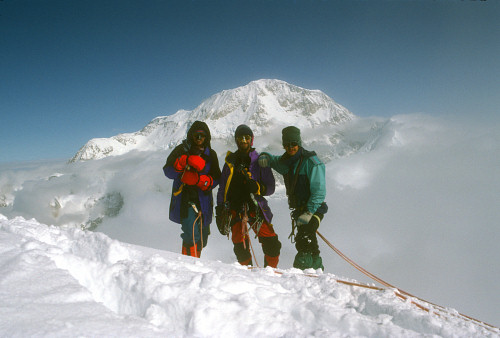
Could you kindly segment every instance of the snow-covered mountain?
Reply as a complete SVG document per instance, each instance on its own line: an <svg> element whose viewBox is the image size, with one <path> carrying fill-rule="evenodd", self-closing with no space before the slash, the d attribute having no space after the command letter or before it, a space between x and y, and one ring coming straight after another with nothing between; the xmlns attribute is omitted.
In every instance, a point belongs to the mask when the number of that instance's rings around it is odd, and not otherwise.
<svg viewBox="0 0 500 338"><path fill-rule="evenodd" d="M122 155L132 150L138 150L142 151L166 149L176 144L184 137L191 123L196 120L205 121L210 127L213 139L226 140L231 139L234 131L238 125L244 123L249 125L254 131L255 135L266 135L274 132L280 137L279 131L286 125L294 125L304 129L311 129L317 127L332 127L353 119L354 115L322 92L318 90L310 90L298 87L279 80L264 79L251 82L244 86L218 93L203 102L192 111L180 110L173 115L158 117L154 119L140 131L132 133L121 134L108 138L102 138L92 139L79 150L70 162L98 159L110 156Z"/></svg>

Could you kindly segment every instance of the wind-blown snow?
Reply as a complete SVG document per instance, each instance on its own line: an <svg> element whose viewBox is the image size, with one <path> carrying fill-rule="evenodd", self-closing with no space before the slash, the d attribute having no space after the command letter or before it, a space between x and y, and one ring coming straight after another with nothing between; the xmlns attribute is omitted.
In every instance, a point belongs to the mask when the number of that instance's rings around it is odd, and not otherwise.
<svg viewBox="0 0 500 338"><path fill-rule="evenodd" d="M278 275L271 269L248 270L236 264L230 265L203 259L195 259L168 252L122 243L103 234L45 225L19 217L9 220L0 214L0 332L2 336L51 336L184 337L188 336L275 337L285 336L294 337L317 336L409 337L427 335L450 337L499 337L499 331L461 318L452 310L429 313L418 308L409 301L401 301L392 290L375 290L341 284L333 274L319 274L317 278L304 275L300 270L292 269Z"/></svg>

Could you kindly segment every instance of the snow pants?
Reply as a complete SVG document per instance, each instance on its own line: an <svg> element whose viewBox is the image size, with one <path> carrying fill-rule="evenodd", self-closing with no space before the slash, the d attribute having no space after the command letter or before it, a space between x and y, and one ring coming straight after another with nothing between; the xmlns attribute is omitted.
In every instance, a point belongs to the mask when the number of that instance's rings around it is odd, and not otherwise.
<svg viewBox="0 0 500 338"><path fill-rule="evenodd" d="M252 258L250 251L250 245L249 238L250 234L248 229L244 229L241 218L235 211L231 210L235 223L231 226L232 240L234 246L233 250L239 263L242 265L253 265ZM257 233L258 239L261 244L264 255L264 266L270 266L276 268L278 264L281 246L281 242L279 240L277 235L272 227L268 222L264 221ZM247 228L249 228L255 221L255 214L250 212ZM257 229L253 229L255 234L256 230Z"/></svg>
<svg viewBox="0 0 500 338"><path fill-rule="evenodd" d="M200 257L201 250L207 245L208 237L210 232L209 225L201 225L201 221L202 217L198 218L198 214L191 208L189 208L187 213L187 217L181 220L181 226L182 232L181 236L182 240L182 254L190 256L195 256Z"/></svg>

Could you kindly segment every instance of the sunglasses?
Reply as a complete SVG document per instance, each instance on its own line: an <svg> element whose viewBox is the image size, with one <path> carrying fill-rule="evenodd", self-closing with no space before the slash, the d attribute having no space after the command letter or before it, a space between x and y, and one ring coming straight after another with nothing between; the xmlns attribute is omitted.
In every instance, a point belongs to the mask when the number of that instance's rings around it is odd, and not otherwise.
<svg viewBox="0 0 500 338"><path fill-rule="evenodd" d="M288 142L290 143L283 144L284 148L290 148L295 147L299 145L298 142Z"/></svg>
<svg viewBox="0 0 500 338"><path fill-rule="evenodd" d="M239 142L242 142L244 140L249 142L250 140L251 142L251 136L249 135L241 135L243 136L239 136L235 139Z"/></svg>
<svg viewBox="0 0 500 338"><path fill-rule="evenodd" d="M206 137L205 133L196 133L194 134L193 135L194 139L198 140L202 140L202 139L206 138Z"/></svg>

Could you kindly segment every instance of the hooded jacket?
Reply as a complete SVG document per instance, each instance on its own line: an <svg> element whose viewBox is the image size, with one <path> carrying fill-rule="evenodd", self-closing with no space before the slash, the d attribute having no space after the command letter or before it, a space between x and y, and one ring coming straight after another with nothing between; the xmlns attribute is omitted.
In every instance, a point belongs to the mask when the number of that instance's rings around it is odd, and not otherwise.
<svg viewBox="0 0 500 338"><path fill-rule="evenodd" d="M195 121L188 130L186 139L171 152L163 169L165 176L174 180L172 186L172 192L169 213L169 219L176 223L181 223L181 219L187 217L187 208L190 207L189 202L193 202L202 213L204 226L208 226L212 222L213 212L213 200L212 189L218 185L221 174L216 152L210 147L211 135L207 124L201 121ZM200 155L206 162L205 167L198 173L201 175L207 175L211 176L213 180L213 184L211 188L205 191L196 186L184 186L180 194L176 195L173 193L178 192L182 184L181 179L182 173L175 170L173 165L176 159L184 154L191 155ZM199 130L204 130L206 137L202 149L198 149L192 142L194 133Z"/></svg>

